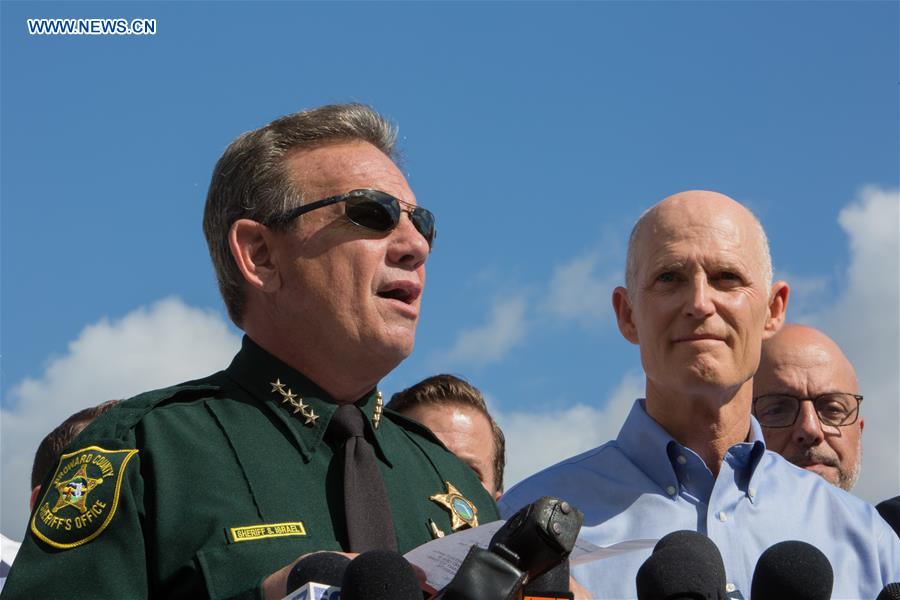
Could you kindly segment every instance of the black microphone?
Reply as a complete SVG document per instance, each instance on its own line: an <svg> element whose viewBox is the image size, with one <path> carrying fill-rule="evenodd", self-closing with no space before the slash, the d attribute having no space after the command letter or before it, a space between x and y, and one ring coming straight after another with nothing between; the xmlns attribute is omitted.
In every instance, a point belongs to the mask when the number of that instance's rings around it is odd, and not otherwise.
<svg viewBox="0 0 900 600"><path fill-rule="evenodd" d="M792 540L777 543L766 550L759 558L752 578L751 594L754 598L802 600L830 600L832 591L834 575L832 567L826 556L818 549L810 544L800 541Z"/></svg>
<svg viewBox="0 0 900 600"><path fill-rule="evenodd" d="M887 584L882 590L877 597L876 600L900 600L900 583L895 582Z"/></svg>
<svg viewBox="0 0 900 600"><path fill-rule="evenodd" d="M396 552L385 550L370 550L359 555L347 565L341 584L341 600L421 600L423 595L418 579L409 562Z"/></svg>
<svg viewBox="0 0 900 600"><path fill-rule="evenodd" d="M286 593L289 594L307 583L313 582L333 586L340 586L349 563L352 562L346 556L332 552L317 552L303 558L295 564L287 578Z"/></svg>
<svg viewBox="0 0 900 600"><path fill-rule="evenodd" d="M521 509L499 528L490 541L488 549L472 546L450 583L435 597L444 600L515 600L521 598L523 587L527 581L540 576L566 560L573 548L583 521L583 514L564 500L550 497L544 497ZM563 589L568 590L568 580Z"/></svg>
<svg viewBox="0 0 900 600"><path fill-rule="evenodd" d="M523 600L527 600L530 598L537 598L559 600L574 600L574 594L569 591L570 568L568 559L564 561L537 577L529 581L523 588Z"/></svg>
<svg viewBox="0 0 900 600"><path fill-rule="evenodd" d="M714 543L704 535L693 531L676 531L665 536L657 542L652 554L642 565L638 571L636 578L637 595L639 600L723 600L726 594L725 589L726 584L725 569L721 555Z"/></svg>

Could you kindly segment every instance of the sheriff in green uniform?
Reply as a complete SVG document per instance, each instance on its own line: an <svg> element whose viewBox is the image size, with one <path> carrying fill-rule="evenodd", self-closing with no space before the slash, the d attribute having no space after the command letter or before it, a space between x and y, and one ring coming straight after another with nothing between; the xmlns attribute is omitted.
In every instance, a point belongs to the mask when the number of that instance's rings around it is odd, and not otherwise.
<svg viewBox="0 0 900 600"><path fill-rule="evenodd" d="M215 597L281 598L288 568L302 554L319 550L355 551L381 546L405 552L440 535L497 519L496 508L474 474L420 424L384 409L377 383L411 352L425 279L425 263L435 238L434 217L420 206L393 160L395 130L375 112L362 105L334 105L290 115L235 140L216 164L207 200L203 226L229 316L246 332L241 350L228 368L207 378L140 395L105 413L74 441L44 485L25 539L3 591L3 598L180 598Z"/></svg>

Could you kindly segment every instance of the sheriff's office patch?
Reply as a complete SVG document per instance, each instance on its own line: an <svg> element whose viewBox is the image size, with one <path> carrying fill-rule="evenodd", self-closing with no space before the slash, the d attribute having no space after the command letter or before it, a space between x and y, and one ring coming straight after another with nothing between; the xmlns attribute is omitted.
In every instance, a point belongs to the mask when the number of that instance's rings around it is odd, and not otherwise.
<svg viewBox="0 0 900 600"><path fill-rule="evenodd" d="M67 549L82 545L99 536L112 520L117 508L123 476L127 463L139 451L135 449L107 450L94 445L62 456L59 464L38 505L30 524L31 531L42 541L56 548Z"/></svg>

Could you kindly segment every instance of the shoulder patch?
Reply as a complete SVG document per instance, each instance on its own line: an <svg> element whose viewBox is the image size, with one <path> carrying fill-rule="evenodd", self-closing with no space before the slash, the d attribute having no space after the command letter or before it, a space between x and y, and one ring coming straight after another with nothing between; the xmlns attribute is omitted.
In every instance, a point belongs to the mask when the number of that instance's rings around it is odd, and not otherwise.
<svg viewBox="0 0 900 600"><path fill-rule="evenodd" d="M138 453L138 449L107 450L98 446L90 446L62 455L57 468L47 486L31 520L30 529L36 537L53 547L61 549L74 548L89 542L99 536L113 519L117 508L125 468L132 457Z"/></svg>

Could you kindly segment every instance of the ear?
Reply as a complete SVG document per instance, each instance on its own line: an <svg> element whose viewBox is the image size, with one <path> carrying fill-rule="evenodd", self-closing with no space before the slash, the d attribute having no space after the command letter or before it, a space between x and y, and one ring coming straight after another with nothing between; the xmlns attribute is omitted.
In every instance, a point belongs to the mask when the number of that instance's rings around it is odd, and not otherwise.
<svg viewBox="0 0 900 600"><path fill-rule="evenodd" d="M36 505L40 492L42 488L41 484L36 485L31 491L29 503L29 510L32 511Z"/></svg>
<svg viewBox="0 0 900 600"><path fill-rule="evenodd" d="M865 423L864 419L860 417L859 420L859 426L860 436L862 435L864 428Z"/></svg>
<svg viewBox="0 0 900 600"><path fill-rule="evenodd" d="M495 502L499 501L500 498L502 494L502 492L498 490L493 493L493 498Z"/></svg>
<svg viewBox="0 0 900 600"><path fill-rule="evenodd" d="M619 329L624 338L633 344L638 344L639 341L636 327L633 320L633 312L628 295L627 290L623 287L619 286L613 291L612 300L613 307L616 315L617 323Z"/></svg>
<svg viewBox="0 0 900 600"><path fill-rule="evenodd" d="M271 292L277 290L281 283L281 279L273 253L274 236L272 231L267 227L255 221L247 219L239 219L233 223L229 231L229 245L237 266L246 282L256 289L265 292Z"/></svg>
<svg viewBox="0 0 900 600"><path fill-rule="evenodd" d="M783 281L777 281L772 285L767 312L767 319L764 327L763 340L768 339L778 332L784 323L786 316L786 312L789 295L789 287L787 283Z"/></svg>

